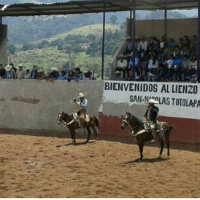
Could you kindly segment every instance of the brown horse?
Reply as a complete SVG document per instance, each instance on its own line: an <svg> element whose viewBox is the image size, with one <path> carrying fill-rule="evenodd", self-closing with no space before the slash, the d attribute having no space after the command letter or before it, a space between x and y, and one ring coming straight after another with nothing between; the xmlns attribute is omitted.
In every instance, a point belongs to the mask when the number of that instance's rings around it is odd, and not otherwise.
<svg viewBox="0 0 200 200"><path fill-rule="evenodd" d="M147 123L143 122L139 119L133 115L130 114L130 112L126 112L126 116L121 125L121 128L124 129L130 125L131 125L132 129L132 135L134 138L136 142L139 147L140 153L140 157L139 161L142 161L143 157L143 147L145 142L150 141L153 139L152 133L151 132L150 127ZM163 152L164 145L164 141L167 145L167 155L169 158L170 154L170 133L173 128L173 127L166 122L158 122L158 123L156 126L156 135L157 135L160 146L160 152L159 157L161 157Z"/></svg>
<svg viewBox="0 0 200 200"><path fill-rule="evenodd" d="M68 128L69 129L71 136L73 145L74 144L76 144L75 130L79 128L79 125L77 121L76 121L69 125L66 124L70 122L74 119L73 117L73 113L69 115L67 113L61 112L58 115L58 122L56 123L61 124L61 123L65 124ZM98 133L96 129L96 127L99 128L99 124L98 120L95 116L88 114L89 120L88 122L84 121L83 126L84 129L85 127L88 133L87 140L86 139L85 143L88 143L90 138L91 132L90 128L92 128L96 136L96 140L98 140Z"/></svg>

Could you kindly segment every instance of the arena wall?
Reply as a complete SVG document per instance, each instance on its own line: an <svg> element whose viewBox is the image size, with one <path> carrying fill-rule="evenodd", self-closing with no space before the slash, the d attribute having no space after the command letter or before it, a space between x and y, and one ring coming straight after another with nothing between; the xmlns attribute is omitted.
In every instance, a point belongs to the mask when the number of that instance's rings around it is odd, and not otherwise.
<svg viewBox="0 0 200 200"><path fill-rule="evenodd" d="M199 84L181 83L152 83L145 82L89 81L72 82L62 81L54 81L54 82L34 80L1 80L0 107L0 113L1 117L0 124L0 129L30 130L63 132L68 130L62 125L57 125L57 119L59 111L64 111L68 113L72 111L76 110L75 104L71 104L70 100L78 95L79 92L85 92L89 101L88 112L97 116L100 121L100 135L120 137L131 137L127 130L125 131L121 130L120 126L126 111L128 111L142 119L147 106L146 101L150 98L155 97L159 102L159 120L169 122L174 128L172 135L172 141L176 142L191 143L200 143L200 114L199 110L200 104L200 88Z"/></svg>
<svg viewBox="0 0 200 200"><path fill-rule="evenodd" d="M179 38L185 36L183 35L187 35L191 40L193 35L197 35L197 25L198 23L197 18L188 18L186 19L167 19L166 22L166 34L167 38L171 38L175 39L176 42L179 42ZM152 36L156 37L159 39L163 36L165 35L165 21L163 20L137 20L136 23L136 36L140 37L142 36L146 36L144 37L148 38ZM131 28L132 30L131 20L127 19L127 35L131 35Z"/></svg>
<svg viewBox="0 0 200 200"><path fill-rule="evenodd" d="M102 100L103 88L103 82L93 81L92 82L88 81L75 82L59 81L49 82L51 81L29 80L7 80L5 79L0 81L1 92L0 93L0 117L1 115L0 126L2 128L14 129L29 130L36 130L59 131L66 131L66 128L61 125L57 125L58 112L63 111L69 113L76 110L75 104L70 104L70 99L77 97L79 92L83 92L87 93L88 99L90 99L90 103L88 109L92 114L98 115L98 110Z"/></svg>

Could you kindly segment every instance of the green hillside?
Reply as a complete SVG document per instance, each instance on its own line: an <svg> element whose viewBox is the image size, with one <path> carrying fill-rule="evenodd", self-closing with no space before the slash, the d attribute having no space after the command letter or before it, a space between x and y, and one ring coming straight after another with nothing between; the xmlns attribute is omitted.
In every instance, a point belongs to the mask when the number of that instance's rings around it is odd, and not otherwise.
<svg viewBox="0 0 200 200"><path fill-rule="evenodd" d="M26 43L26 47L30 47L30 49L23 49L25 46L18 46L13 56L11 54L12 60L16 67L19 63L23 63L26 69L31 69L33 65L37 65L39 69L44 69L48 75L52 67L58 67L59 70L63 69L67 71L74 68L80 67L83 72L87 68L91 70L94 70L95 76L98 80L101 76L101 57L102 35L102 24L96 24L94 25L89 25L75 29L67 33L60 34L54 37L50 38L46 40L38 41L27 44ZM109 69L109 63L113 55L122 43L124 39L125 31L120 29L119 25L106 24L105 49L105 78L108 77ZM112 54L110 48L112 48ZM45 44L42 46L40 45Z"/></svg>

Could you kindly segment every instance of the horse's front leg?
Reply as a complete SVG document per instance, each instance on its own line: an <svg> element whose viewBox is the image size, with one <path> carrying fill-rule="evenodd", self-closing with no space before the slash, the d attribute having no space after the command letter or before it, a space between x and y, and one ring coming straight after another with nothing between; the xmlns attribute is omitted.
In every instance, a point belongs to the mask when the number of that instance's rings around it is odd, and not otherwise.
<svg viewBox="0 0 200 200"><path fill-rule="evenodd" d="M72 141L72 145L73 143L75 146L76 142L75 135L75 130L70 130L71 137Z"/></svg>
<svg viewBox="0 0 200 200"><path fill-rule="evenodd" d="M143 146L145 145L141 144L138 144L140 153L140 157L139 162L141 162L143 158Z"/></svg>
<svg viewBox="0 0 200 200"><path fill-rule="evenodd" d="M170 144L169 137L167 141L166 140L167 146L167 155L169 159L170 156Z"/></svg>
<svg viewBox="0 0 200 200"><path fill-rule="evenodd" d="M86 126L86 129L88 133L87 140L86 139L85 143L88 143L90 139L91 131L89 126Z"/></svg>
<svg viewBox="0 0 200 200"><path fill-rule="evenodd" d="M161 158L163 152L164 144L164 140L163 139L159 139L160 141L160 151L159 158Z"/></svg>

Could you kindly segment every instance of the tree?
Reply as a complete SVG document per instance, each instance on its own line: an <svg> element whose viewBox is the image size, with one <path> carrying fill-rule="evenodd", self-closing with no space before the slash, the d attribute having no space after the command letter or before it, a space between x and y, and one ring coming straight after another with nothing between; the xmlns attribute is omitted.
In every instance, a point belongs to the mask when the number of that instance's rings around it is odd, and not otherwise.
<svg viewBox="0 0 200 200"><path fill-rule="evenodd" d="M38 48L42 49L43 48L48 46L49 44L50 43L46 40L43 40L38 46Z"/></svg>
<svg viewBox="0 0 200 200"><path fill-rule="evenodd" d="M57 47L59 51L63 50L63 46L60 44L59 43L58 47Z"/></svg>
<svg viewBox="0 0 200 200"><path fill-rule="evenodd" d="M12 54L14 54L16 49L17 48L13 45L12 44L8 45L8 51Z"/></svg>
<svg viewBox="0 0 200 200"><path fill-rule="evenodd" d="M122 30L125 30L127 26L126 23L127 22L122 22L120 26L121 31Z"/></svg>
<svg viewBox="0 0 200 200"><path fill-rule="evenodd" d="M34 47L32 44L28 43L29 44L23 44L23 47L22 47L24 51L30 50L35 48Z"/></svg>
<svg viewBox="0 0 200 200"><path fill-rule="evenodd" d="M118 18L117 19L116 15L112 15L110 18L112 24L116 24L116 22Z"/></svg>
<svg viewBox="0 0 200 200"><path fill-rule="evenodd" d="M88 34L86 38L87 39L88 39L93 42L94 41L96 40L96 36L93 34Z"/></svg>
<svg viewBox="0 0 200 200"><path fill-rule="evenodd" d="M86 54L88 54L92 56L95 56L93 55L97 54L98 50L98 44L96 42L92 42L86 52Z"/></svg>

